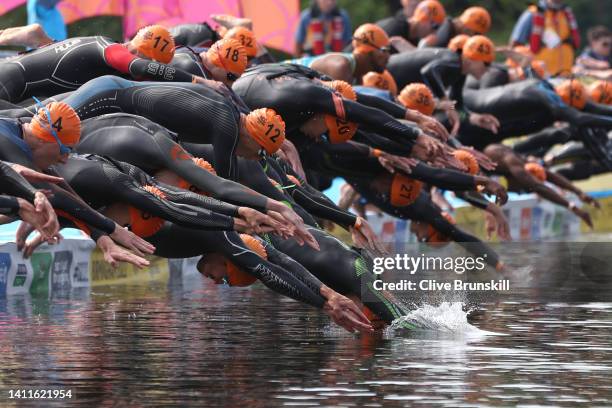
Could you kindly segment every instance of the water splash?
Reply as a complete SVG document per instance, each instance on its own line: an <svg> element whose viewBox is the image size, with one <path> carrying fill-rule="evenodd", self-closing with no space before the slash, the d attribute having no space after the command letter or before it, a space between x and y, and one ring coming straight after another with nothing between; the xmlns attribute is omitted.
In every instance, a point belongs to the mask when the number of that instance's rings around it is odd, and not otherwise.
<svg viewBox="0 0 612 408"><path fill-rule="evenodd" d="M422 332L427 332L446 333L456 335L483 336L497 333L484 331L470 324L468 321L469 310L465 311L461 302L443 302L438 305L425 304L407 314L407 315L395 320L387 330L391 332L404 329L413 326L413 331Z"/></svg>

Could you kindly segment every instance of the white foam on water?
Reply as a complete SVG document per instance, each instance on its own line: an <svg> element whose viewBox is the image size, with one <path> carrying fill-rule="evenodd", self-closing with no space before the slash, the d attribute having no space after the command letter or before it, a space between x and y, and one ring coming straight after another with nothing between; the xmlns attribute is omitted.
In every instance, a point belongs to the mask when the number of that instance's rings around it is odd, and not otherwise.
<svg viewBox="0 0 612 408"><path fill-rule="evenodd" d="M460 302L443 302L438 305L425 304L407 314L395 320L387 330L391 332L398 330L403 330L404 323L409 323L417 327L410 332L431 332L452 334L453 336L478 337L490 335L498 335L498 333L490 332L479 329L468 322L467 317L469 313L463 310L463 304Z"/></svg>

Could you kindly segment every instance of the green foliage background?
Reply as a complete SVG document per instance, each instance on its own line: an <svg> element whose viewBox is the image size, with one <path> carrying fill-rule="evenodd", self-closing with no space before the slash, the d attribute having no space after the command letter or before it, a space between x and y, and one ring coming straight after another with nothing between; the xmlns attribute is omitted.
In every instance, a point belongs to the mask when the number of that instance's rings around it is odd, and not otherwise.
<svg viewBox="0 0 612 408"><path fill-rule="evenodd" d="M506 43L515 22L523 10L532 2L524 0L441 0L450 15L456 15L469 6L478 5L485 7L491 12L493 19L493 27L490 35L496 43ZM353 28L366 22L373 22L390 15L400 8L400 0L338 0L339 5L347 10L351 16ZM611 30L612 0L567 0L566 4L570 5L574 11L584 38L588 28L597 24L607 25ZM118 40L122 39L121 21L119 17L102 16L79 21L68 26L69 36L105 35ZM25 25L27 20L25 6L16 9L0 17L0 29L7 27ZM301 0L302 9L309 6L311 0Z"/></svg>

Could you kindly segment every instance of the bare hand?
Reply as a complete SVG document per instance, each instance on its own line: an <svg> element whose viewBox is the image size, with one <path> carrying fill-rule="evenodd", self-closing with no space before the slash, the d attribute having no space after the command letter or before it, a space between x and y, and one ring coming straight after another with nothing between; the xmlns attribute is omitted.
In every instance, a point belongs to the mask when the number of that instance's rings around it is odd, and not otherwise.
<svg viewBox="0 0 612 408"><path fill-rule="evenodd" d="M324 305L323 309L335 323L352 333L356 330L362 332L373 332L374 330L369 320L357 306L351 300L323 285L320 291L322 296L327 299Z"/></svg>
<svg viewBox="0 0 612 408"><path fill-rule="evenodd" d="M485 179L481 181L477 181L479 185L483 186L483 192L487 194L496 196L496 204L504 205L507 201L508 197L506 189L499 183L491 179L483 177Z"/></svg>
<svg viewBox="0 0 612 408"><path fill-rule="evenodd" d="M132 253L126 249L118 245L111 239L107 236L103 236L98 239L97 244L103 253L105 261L115 268L117 267L120 262L126 262L134 265L140 269L149 266L150 262L147 260L139 256Z"/></svg>
<svg viewBox="0 0 612 408"><path fill-rule="evenodd" d="M580 200L585 203L593 206L598 209L602 208L601 207L600 203L594 198L591 196L583 192L582 191L579 195Z"/></svg>
<svg viewBox="0 0 612 408"><path fill-rule="evenodd" d="M357 227L353 226L349 227L349 231L351 232L353 241L355 246L368 249L374 252L378 255L383 255L387 254L387 251L376 235L367 221L361 217L358 217L356 223Z"/></svg>
<svg viewBox="0 0 612 408"><path fill-rule="evenodd" d="M256 234L264 233L273 231L278 232L284 231L283 225L270 216L262 213L254 209L246 207L239 207L238 213L243 221L244 220L248 226Z"/></svg>
<svg viewBox="0 0 612 408"><path fill-rule="evenodd" d="M485 170L490 171L494 170L497 166L497 163L493 161L484 153L477 150L472 147L466 146L462 146L461 149L467 151L472 154L477 161L480 167Z"/></svg>
<svg viewBox="0 0 612 408"><path fill-rule="evenodd" d="M409 175L412 171L412 168L418 164L418 160L410 158L401 157L383 152L381 152L378 158L379 163L388 171L393 174L397 169Z"/></svg>
<svg viewBox="0 0 612 408"><path fill-rule="evenodd" d="M145 253L148 254L153 254L155 250L154 246L125 228L118 225L117 224L115 230L110 236L113 240L119 244L141 256Z"/></svg>
<svg viewBox="0 0 612 408"><path fill-rule="evenodd" d="M421 134L417 138L412 150L412 156L423 161L430 161L434 157L442 154L444 150L444 145L438 141L428 136Z"/></svg>
<svg viewBox="0 0 612 408"><path fill-rule="evenodd" d="M58 233L60 228L58 219L56 214L46 195L40 191L35 194L34 202L34 206L37 212L43 215L46 221L43 227L44 233L47 237L51 237Z"/></svg>
<svg viewBox="0 0 612 408"><path fill-rule="evenodd" d="M485 220L488 238L491 238L492 232L496 230L498 236L501 240L508 241L512 240L510 233L509 225L506 217L498 206L492 203L490 203L485 210Z"/></svg>
<svg viewBox="0 0 612 408"><path fill-rule="evenodd" d="M577 207L573 207L572 212L577 216L583 220L591 229L593 229L593 225L592 220L589 213Z"/></svg>
<svg viewBox="0 0 612 408"><path fill-rule="evenodd" d="M497 135L500 125L498 120L495 116L488 114L471 113L469 119L470 123L474 125L488 130Z"/></svg>
<svg viewBox="0 0 612 408"><path fill-rule="evenodd" d="M408 114L407 110L406 120L411 120L417 123L420 128L425 132L433 135L442 141L446 142L450 136L447 130L439 121L432 117L428 116L416 111L414 113Z"/></svg>

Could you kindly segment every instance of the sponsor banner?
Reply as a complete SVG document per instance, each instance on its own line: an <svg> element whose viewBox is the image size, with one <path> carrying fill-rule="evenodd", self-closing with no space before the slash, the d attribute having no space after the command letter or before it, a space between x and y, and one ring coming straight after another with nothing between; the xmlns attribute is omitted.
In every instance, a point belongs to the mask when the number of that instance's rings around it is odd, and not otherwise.
<svg viewBox="0 0 612 408"><path fill-rule="evenodd" d="M524 199L509 201L502 209L508 220L513 241L528 241L575 236L581 234L581 222L575 215L566 209L547 201L540 200L532 196L528 196ZM416 242L415 236L410 233L410 221L397 219L388 215L368 214L368 220L374 230L381 238L382 242L391 243L396 249L400 248L406 243ZM477 207L459 207L452 214L460 227L482 239L487 241L484 219L484 212ZM600 200L605 210L609 204L610 210L607 218L612 219L612 196ZM612 231L612 222L608 221L610 228L605 231ZM598 212L591 212L598 215L598 219L604 216ZM337 228L332 232L336 233Z"/></svg>

